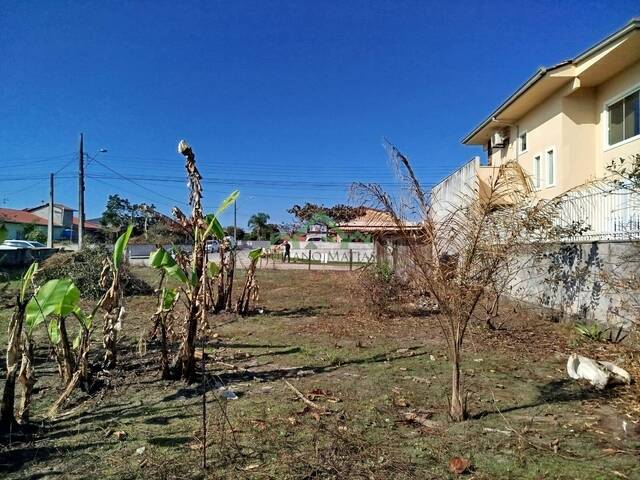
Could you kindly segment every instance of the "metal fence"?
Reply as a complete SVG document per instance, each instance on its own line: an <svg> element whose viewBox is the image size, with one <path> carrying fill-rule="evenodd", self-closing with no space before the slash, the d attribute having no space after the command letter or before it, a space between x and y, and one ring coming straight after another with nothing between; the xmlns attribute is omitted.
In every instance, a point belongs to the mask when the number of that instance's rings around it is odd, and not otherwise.
<svg viewBox="0 0 640 480"><path fill-rule="evenodd" d="M582 192L577 191L568 193L560 204L560 210L555 222L558 227L579 226L584 227L582 233L567 237L567 241L621 240L640 239L640 195L636 192L621 188L605 190L595 188L590 191Z"/></svg>
<svg viewBox="0 0 640 480"><path fill-rule="evenodd" d="M326 248L318 249L298 249L290 250L290 259L285 261L283 252L280 250L267 253L261 260L258 268L293 269L324 270L354 270L375 262L375 253L373 249Z"/></svg>

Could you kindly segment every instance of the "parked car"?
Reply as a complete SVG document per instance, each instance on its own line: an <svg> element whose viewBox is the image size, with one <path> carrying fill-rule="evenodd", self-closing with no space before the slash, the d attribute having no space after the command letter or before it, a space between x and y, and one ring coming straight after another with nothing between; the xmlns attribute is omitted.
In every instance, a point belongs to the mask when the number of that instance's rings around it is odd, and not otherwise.
<svg viewBox="0 0 640 480"><path fill-rule="evenodd" d="M18 240L5 240L2 245L3 247L16 248L16 249L21 248L32 249L47 248L46 245L36 241Z"/></svg>
<svg viewBox="0 0 640 480"><path fill-rule="evenodd" d="M308 236L306 239L307 242L325 242L326 240L326 238L321 236L317 236L317 235L315 236Z"/></svg>
<svg viewBox="0 0 640 480"><path fill-rule="evenodd" d="M219 248L219 242L216 240L208 240L206 244L206 252L209 253L213 253L218 252Z"/></svg>

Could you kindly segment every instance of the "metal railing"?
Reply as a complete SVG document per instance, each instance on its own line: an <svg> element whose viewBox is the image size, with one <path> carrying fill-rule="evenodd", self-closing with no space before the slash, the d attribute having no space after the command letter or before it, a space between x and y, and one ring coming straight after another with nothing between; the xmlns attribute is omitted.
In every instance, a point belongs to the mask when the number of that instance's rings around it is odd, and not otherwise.
<svg viewBox="0 0 640 480"><path fill-rule="evenodd" d="M583 192L576 191L568 193L559 205L560 209L555 222L558 227L578 226L583 228L580 232L564 238L568 241L619 240L631 240L640 239L640 194L623 188L604 190L595 188L591 191Z"/></svg>

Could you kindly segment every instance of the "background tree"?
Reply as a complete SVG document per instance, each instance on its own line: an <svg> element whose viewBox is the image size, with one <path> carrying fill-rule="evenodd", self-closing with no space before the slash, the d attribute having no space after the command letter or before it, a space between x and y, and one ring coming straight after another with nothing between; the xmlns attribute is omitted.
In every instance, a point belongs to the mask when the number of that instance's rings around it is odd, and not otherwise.
<svg viewBox="0 0 640 480"><path fill-rule="evenodd" d="M145 238L150 227L158 223L163 216L158 212L153 204L148 204L142 203L138 204L132 203L127 199L115 194L109 196L103 213L100 222L105 228L112 230L114 238L123 232L129 225L133 225L133 236L144 235Z"/></svg>
<svg viewBox="0 0 640 480"><path fill-rule="evenodd" d="M267 213L259 212L251 216L247 224L252 230L258 240L262 240L263 236L266 232L267 226L270 217Z"/></svg>
<svg viewBox="0 0 640 480"><path fill-rule="evenodd" d="M338 204L331 207L309 203L308 202L301 206L296 204L291 208L287 210L290 214L294 215L299 222L303 223L322 216L330 217L336 223L345 223L363 215L366 213L366 208L361 206L355 207L342 204Z"/></svg>
<svg viewBox="0 0 640 480"><path fill-rule="evenodd" d="M242 240L245 238L246 234L245 230L237 226L236 230L237 240ZM233 238L234 232L234 226L230 225L232 226L227 226L224 231L225 231L225 235Z"/></svg>

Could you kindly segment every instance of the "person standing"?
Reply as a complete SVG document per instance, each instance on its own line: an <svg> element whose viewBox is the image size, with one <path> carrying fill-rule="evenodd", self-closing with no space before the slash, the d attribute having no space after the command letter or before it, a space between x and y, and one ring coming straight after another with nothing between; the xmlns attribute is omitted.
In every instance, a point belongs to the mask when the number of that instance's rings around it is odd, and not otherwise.
<svg viewBox="0 0 640 480"><path fill-rule="evenodd" d="M284 243L284 247L283 264L286 260L287 263L290 263L290 254L291 246L288 240L285 240Z"/></svg>

